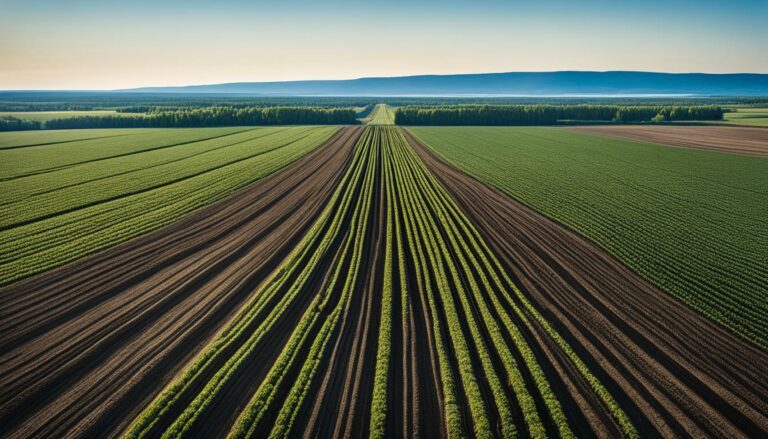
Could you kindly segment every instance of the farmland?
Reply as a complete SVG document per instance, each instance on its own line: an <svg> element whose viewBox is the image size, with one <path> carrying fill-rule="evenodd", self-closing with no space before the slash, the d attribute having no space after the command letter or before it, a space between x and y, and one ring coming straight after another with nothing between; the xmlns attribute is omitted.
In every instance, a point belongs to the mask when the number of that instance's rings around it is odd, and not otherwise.
<svg viewBox="0 0 768 439"><path fill-rule="evenodd" d="M125 2L36 0L1 3L0 73L0 439L470 439L768 439L768 56L768 1L758 2L432 2L349 3L337 2Z"/></svg>
<svg viewBox="0 0 768 439"><path fill-rule="evenodd" d="M758 437L768 432L768 352L762 347L759 293L765 237L759 213L766 194L763 158L663 146L582 134L559 128L399 128L391 125L389 107L380 105L367 126L173 129L129 129L10 133L0 136L4 234L38 225L45 238L24 234L14 251L36 258L9 257L6 285L0 289L0 424L3 437L105 436L144 437L669 437L673 436ZM689 246L667 241L672 236L690 240ZM631 255L643 261L644 272L632 265Z"/></svg>
<svg viewBox="0 0 768 439"><path fill-rule="evenodd" d="M67 133L63 143L56 143L57 136L42 132L35 136L9 135L10 139L0 142L0 250L0 284L4 284L75 260L160 227L183 215L228 195L247 184L272 173L304 155L330 137L337 129L332 127L229 128L196 130L99 130L81 133L86 137L78 141L76 132Z"/></svg>
<svg viewBox="0 0 768 439"><path fill-rule="evenodd" d="M351 165L325 211L310 231L225 330L201 354L138 419L128 431L127 437L229 434L233 437L250 437L257 433L283 437L299 431L326 436L366 432L375 438L389 434L513 436L519 433L539 437L573 435L566 417L526 337L538 330L590 385L594 402L605 411L616 431L631 437L638 434L625 414L573 350L522 295L464 215L423 165L396 128L371 128L362 136ZM240 414L224 408L245 404ZM444 423L428 422L443 417Z"/></svg>
<svg viewBox="0 0 768 439"><path fill-rule="evenodd" d="M253 289L281 262L318 216L333 191L347 163L359 131L348 130L335 135L325 147L312 150L289 168L257 181L233 195L187 216L182 220L93 256L2 289L0 321L2 361L0 415L3 434L14 437L97 436L116 436L135 416L253 293Z"/></svg>
<svg viewBox="0 0 768 439"><path fill-rule="evenodd" d="M515 198L589 237L644 277L683 300L691 306L763 346L768 345L768 326L764 317L768 311L768 265L768 237L765 220L765 207L768 203L768 160L759 158L661 146L572 133L550 128L412 128L413 133L448 161L506 192Z"/></svg>
<svg viewBox="0 0 768 439"><path fill-rule="evenodd" d="M394 125L394 110L385 104L377 104L371 113L365 121L369 125Z"/></svg>
<svg viewBox="0 0 768 439"><path fill-rule="evenodd" d="M643 125L594 125L592 126L576 126L567 128L577 132L629 139L644 142L698 149L761 156L768 156L768 130L760 127L697 126Z"/></svg>
<svg viewBox="0 0 768 439"><path fill-rule="evenodd" d="M725 123L731 124L742 125L759 126L763 127L768 126L768 108L737 107L734 112L725 113L724 118Z"/></svg>

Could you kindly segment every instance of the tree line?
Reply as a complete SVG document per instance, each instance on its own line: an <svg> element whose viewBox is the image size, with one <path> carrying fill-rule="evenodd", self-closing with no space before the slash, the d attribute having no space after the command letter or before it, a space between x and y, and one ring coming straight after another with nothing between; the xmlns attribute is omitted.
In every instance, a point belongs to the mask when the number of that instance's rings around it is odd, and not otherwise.
<svg viewBox="0 0 768 439"><path fill-rule="evenodd" d="M451 106L412 106L400 107L395 110L395 123L401 125L550 125L565 121L651 122L713 120L722 120L724 111L721 107L712 105L694 106L629 106L607 105L453 105Z"/></svg>
<svg viewBox="0 0 768 439"><path fill-rule="evenodd" d="M25 120L10 116L0 116L0 132L5 131L13 131L34 130L41 129L41 124L39 121Z"/></svg>
<svg viewBox="0 0 768 439"><path fill-rule="evenodd" d="M113 128L166 127L194 127L272 125L313 124L319 125L336 124L357 124L355 110L348 108L300 107L276 107L252 107L244 108L222 107L213 107L155 112L142 116L105 115L101 116L82 116L49 120L45 124L45 129Z"/></svg>
<svg viewBox="0 0 768 439"><path fill-rule="evenodd" d="M0 112L16 112L21 111L114 110L125 112L148 112L224 106L237 108L278 106L347 107L364 107L371 104L384 103L394 107L409 106L475 105L583 105L650 106L746 105L759 107L768 105L768 97L663 97L501 97L497 96L475 97L378 97L284 96L248 96L236 95L112 92L32 91L0 91Z"/></svg>

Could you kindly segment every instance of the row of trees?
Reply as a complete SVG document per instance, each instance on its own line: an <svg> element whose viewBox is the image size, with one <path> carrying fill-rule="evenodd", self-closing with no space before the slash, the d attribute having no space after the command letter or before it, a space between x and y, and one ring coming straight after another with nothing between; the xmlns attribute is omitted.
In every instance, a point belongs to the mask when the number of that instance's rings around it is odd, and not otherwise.
<svg viewBox="0 0 768 439"><path fill-rule="evenodd" d="M718 106L628 106L606 105L454 105L429 107L419 106L400 107L395 110L395 123L401 125L549 125L564 121L594 121L639 122L685 121L702 120L722 120L724 110Z"/></svg>
<svg viewBox="0 0 768 439"><path fill-rule="evenodd" d="M9 116L0 116L0 131L13 131L32 130L36 130L41 128L41 124L39 121L23 120L15 117Z"/></svg>
<svg viewBox="0 0 768 439"><path fill-rule="evenodd" d="M54 119L45 123L46 129L102 128L166 127L198 127L251 125L332 124L357 124L355 111L349 108L297 107L276 107L250 107L246 108L214 107L156 112L143 116L123 116L119 115L97 116L83 116L70 118Z"/></svg>

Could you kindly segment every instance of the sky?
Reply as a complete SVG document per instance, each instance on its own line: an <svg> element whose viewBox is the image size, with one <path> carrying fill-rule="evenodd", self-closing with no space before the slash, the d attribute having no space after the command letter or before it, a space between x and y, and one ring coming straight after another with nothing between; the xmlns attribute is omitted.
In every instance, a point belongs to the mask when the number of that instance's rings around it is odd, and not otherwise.
<svg viewBox="0 0 768 439"><path fill-rule="evenodd" d="M360 77L522 71L591 70L632 70L669 72L768 73L768 0L698 1L581 1L551 0L529 1L472 1L394 0L373 2L302 0L261 1L143 0L121 1L103 0L0 0L0 89L116 89L133 87L311 79L343 79Z"/></svg>

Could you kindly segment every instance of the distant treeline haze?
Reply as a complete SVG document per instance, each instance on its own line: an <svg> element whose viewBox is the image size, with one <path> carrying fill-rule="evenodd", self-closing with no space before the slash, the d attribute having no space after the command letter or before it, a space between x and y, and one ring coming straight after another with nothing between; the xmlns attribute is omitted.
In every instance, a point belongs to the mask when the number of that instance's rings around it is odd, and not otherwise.
<svg viewBox="0 0 768 439"><path fill-rule="evenodd" d="M629 106L607 105L455 105L451 106L411 106L398 108L395 112L395 123L399 125L549 125L564 121L602 121L625 122L652 122L722 120L724 111L721 107L712 105L700 106Z"/></svg>
<svg viewBox="0 0 768 439"><path fill-rule="evenodd" d="M302 124L317 125L348 124L356 124L356 114L354 110L346 108L294 107L251 107L247 108L215 107L156 112L151 113L144 117L136 117L116 115L102 116L85 116L50 120L44 124L46 129L102 128L157 127L200 127L223 126L286 125Z"/></svg>
<svg viewBox="0 0 768 439"><path fill-rule="evenodd" d="M424 105L399 107L395 111L395 123L401 125L549 125L566 122L654 122L722 120L725 109L715 105L682 106L678 105L646 105L642 106L581 104L577 105L506 105L462 104L458 105ZM110 128L247 126L270 125L326 125L359 123L356 118L366 116L374 106L369 104L359 113L351 107L295 106L276 106L252 107L218 106L199 108L183 108L165 107L141 108L150 111L140 117L133 114L105 114L70 117L50 120L46 122L23 120L11 116L0 117L0 131L10 131L44 129Z"/></svg>

